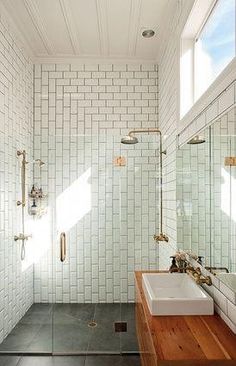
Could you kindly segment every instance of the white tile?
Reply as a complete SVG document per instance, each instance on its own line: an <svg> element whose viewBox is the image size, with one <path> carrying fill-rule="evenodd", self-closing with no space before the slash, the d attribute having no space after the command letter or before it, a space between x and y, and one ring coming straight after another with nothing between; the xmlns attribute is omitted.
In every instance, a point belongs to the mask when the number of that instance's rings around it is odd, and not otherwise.
<svg viewBox="0 0 236 366"><path fill-rule="evenodd" d="M218 109L218 101L216 101L208 107L206 111L206 124L207 124L214 120L217 116L219 114Z"/></svg>
<svg viewBox="0 0 236 366"><path fill-rule="evenodd" d="M227 313L229 318L235 325L236 327L236 305L232 303L229 300L227 303L228 307L228 311Z"/></svg>
<svg viewBox="0 0 236 366"><path fill-rule="evenodd" d="M219 99L219 114L223 113L224 111L234 104L235 96L234 86L232 86L224 92Z"/></svg>
<svg viewBox="0 0 236 366"><path fill-rule="evenodd" d="M228 287L221 281L220 282L220 290L231 302L236 303L236 297L235 292Z"/></svg>

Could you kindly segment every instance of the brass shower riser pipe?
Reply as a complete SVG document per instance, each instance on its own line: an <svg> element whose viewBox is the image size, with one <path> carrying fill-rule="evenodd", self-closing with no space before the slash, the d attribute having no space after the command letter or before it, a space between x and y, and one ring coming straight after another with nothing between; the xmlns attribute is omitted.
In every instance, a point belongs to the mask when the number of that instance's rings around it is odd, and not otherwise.
<svg viewBox="0 0 236 366"><path fill-rule="evenodd" d="M160 154L160 235L154 235L154 239L157 241L165 241L167 242L169 240L167 236L163 233L163 161L162 154L166 154L165 153L162 148L163 144L162 139L162 135L161 131L157 128L150 128L144 129L146 128L139 128L141 129L137 129L129 131L128 136L132 137L133 134L150 133L158 133L160 137L160 146L159 150Z"/></svg>

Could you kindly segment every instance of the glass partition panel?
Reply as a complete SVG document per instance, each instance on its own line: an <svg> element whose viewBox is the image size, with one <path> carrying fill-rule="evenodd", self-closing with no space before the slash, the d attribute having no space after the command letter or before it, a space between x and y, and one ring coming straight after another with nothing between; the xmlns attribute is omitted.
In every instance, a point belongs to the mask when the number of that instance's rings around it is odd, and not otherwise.
<svg viewBox="0 0 236 366"><path fill-rule="evenodd" d="M121 144L121 136L105 134L93 135L89 134L59 135L41 133L40 140L35 136L35 158L40 158L27 184L27 208L26 233L33 234L26 246L26 260L20 262L20 256L15 260L22 265L22 273L26 282L31 280L31 298L29 309L5 338L0 346L0 352L45 353L61 354L126 353L138 353L138 348L135 324L135 270L155 270L158 266L158 247L152 236L159 233L159 141L158 134L139 136L139 144L130 146Z"/></svg>
<svg viewBox="0 0 236 366"><path fill-rule="evenodd" d="M54 284L55 282L53 329L53 352L66 354L101 353L120 353L120 333L115 330L115 323L120 321L120 275L121 271L120 258L120 218L119 195L120 170L114 169L113 163L114 157L114 136L102 135L57 136L55 140L55 149L52 153L55 157L55 172L53 172L52 203L54 213L53 232Z"/></svg>

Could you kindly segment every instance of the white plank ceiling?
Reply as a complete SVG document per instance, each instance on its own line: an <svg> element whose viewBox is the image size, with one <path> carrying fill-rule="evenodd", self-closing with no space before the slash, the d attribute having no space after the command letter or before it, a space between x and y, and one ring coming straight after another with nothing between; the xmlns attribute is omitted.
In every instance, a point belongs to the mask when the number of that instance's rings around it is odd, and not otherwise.
<svg viewBox="0 0 236 366"><path fill-rule="evenodd" d="M165 17L168 0L0 0L18 30L22 36L35 59L71 58L92 59L148 60L153 61L157 59L160 36L159 30L165 21ZM141 32L145 29L152 29L156 32L154 38L144 39Z"/></svg>

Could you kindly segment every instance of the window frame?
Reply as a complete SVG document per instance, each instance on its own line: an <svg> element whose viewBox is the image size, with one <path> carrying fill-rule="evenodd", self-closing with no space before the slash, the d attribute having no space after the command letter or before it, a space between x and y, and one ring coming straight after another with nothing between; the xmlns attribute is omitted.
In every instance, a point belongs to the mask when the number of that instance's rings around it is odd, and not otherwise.
<svg viewBox="0 0 236 366"><path fill-rule="evenodd" d="M198 40L206 24L214 11L214 8L215 10L217 4L219 1L220 0L216 0L212 3L211 7L210 7L208 12L203 20L198 32L197 33L194 39L194 43L196 43Z"/></svg>
<svg viewBox="0 0 236 366"><path fill-rule="evenodd" d="M179 120L183 120L188 113L209 90L212 89L212 85L216 83L217 79L223 74L227 73L226 70L230 68L231 63L236 60L236 28L235 31L235 56L231 61L219 74L202 94L197 96L196 89L196 43L212 13L220 0L204 0L204 4L201 0L195 0L192 8L185 24L182 30L180 41L180 50L179 59L180 63L179 68L179 88L180 92L179 105ZM236 0L235 1L235 20L236 18ZM184 60L188 53L187 61Z"/></svg>

